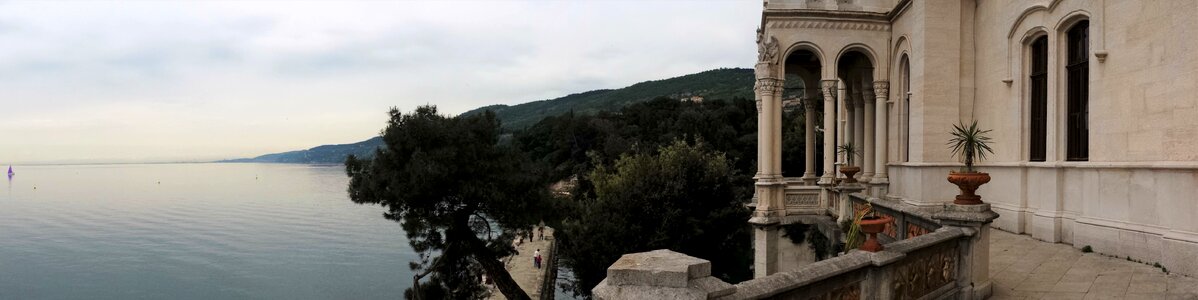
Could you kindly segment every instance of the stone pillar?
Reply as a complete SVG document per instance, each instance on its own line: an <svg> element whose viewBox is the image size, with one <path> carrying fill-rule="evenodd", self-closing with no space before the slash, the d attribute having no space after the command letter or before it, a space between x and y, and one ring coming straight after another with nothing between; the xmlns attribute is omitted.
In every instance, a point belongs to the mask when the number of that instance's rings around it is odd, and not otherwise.
<svg viewBox="0 0 1198 300"><path fill-rule="evenodd" d="M987 299L992 293L992 283L989 277L989 249L990 223L1000 216L991 210L990 204L966 205L944 204L944 211L933 214L932 218L939 220L942 225L962 227L968 239L962 239L959 254L957 274L963 275L958 277L958 285L961 289L959 299Z"/></svg>
<svg viewBox="0 0 1198 300"><path fill-rule="evenodd" d="M601 300L614 299L714 299L735 294L737 287L711 276L711 265L709 261L668 250L655 250L647 252L625 254L607 269L607 277L591 290L595 299Z"/></svg>
<svg viewBox="0 0 1198 300"><path fill-rule="evenodd" d="M854 139L855 128L856 122L854 114L854 102L855 100L850 89L844 89L844 96L845 96L841 102L842 111L844 112L844 125L841 134L841 141L838 145L843 145L853 143ZM846 165L849 160L847 153L841 153L840 162Z"/></svg>
<svg viewBox="0 0 1198 300"><path fill-rule="evenodd" d="M817 104L818 98L814 96L809 96L804 99L805 125L805 171L802 177L807 184L814 184L816 180L815 159L816 150L815 147L815 105Z"/></svg>
<svg viewBox="0 0 1198 300"><path fill-rule="evenodd" d="M853 110L854 108L853 117L853 131L851 143L858 149L862 149L864 145L864 123L864 107L863 94L859 91L853 95L857 97L853 100ZM863 153L859 153L854 159L855 165L862 166L863 158Z"/></svg>
<svg viewBox="0 0 1198 300"><path fill-rule="evenodd" d="M759 113L758 128L758 150L759 159L758 172L755 178L755 192L757 196L757 206L749 222L755 229L755 264L759 266L759 275L764 276L776 272L778 248L776 244L780 218L785 215L784 192L785 183L780 174L780 146L778 138L781 132L780 123L781 106L780 102L782 81L774 78L759 76L755 89L758 100ZM759 64L758 69L770 68L770 65L763 66Z"/></svg>
<svg viewBox="0 0 1198 300"><path fill-rule="evenodd" d="M837 89L837 80L833 79L826 79L821 82L821 89L823 94L824 106L823 112L824 118L824 158L824 170L819 182L821 184L831 184L835 176L835 155L836 122L837 114L835 110L835 105Z"/></svg>
<svg viewBox="0 0 1198 300"><path fill-rule="evenodd" d="M861 157L862 169L861 181L868 184L874 174L875 166L874 162L875 144L874 130L875 122L875 112L873 94L873 90L871 86L866 85L862 87L862 99L864 116L863 119L863 129L864 131Z"/></svg>
<svg viewBox="0 0 1198 300"><path fill-rule="evenodd" d="M779 232L780 226L755 226L753 241L754 261L754 274L753 278L760 278L768 276L778 272L779 268L778 258L780 249L778 243L780 237Z"/></svg>
<svg viewBox="0 0 1198 300"><path fill-rule="evenodd" d="M888 81L874 81L874 88L876 99L876 103L875 145L877 150L873 159L875 160L876 170L871 183L884 185L888 183L888 136L888 109L891 104L888 100L889 85ZM878 196L884 196L884 192Z"/></svg>

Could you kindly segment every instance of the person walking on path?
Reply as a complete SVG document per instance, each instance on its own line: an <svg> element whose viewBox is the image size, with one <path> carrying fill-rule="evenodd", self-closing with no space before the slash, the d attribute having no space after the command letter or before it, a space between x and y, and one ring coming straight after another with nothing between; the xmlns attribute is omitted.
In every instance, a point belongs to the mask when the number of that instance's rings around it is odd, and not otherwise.
<svg viewBox="0 0 1198 300"><path fill-rule="evenodd" d="M542 224L539 228L539 230L540 240L544 241L545 239L544 234L545 228Z"/></svg>
<svg viewBox="0 0 1198 300"><path fill-rule="evenodd" d="M533 256L534 262L534 266L538 269L540 269L541 265L541 257L539 249L537 249L534 253L534 258Z"/></svg>

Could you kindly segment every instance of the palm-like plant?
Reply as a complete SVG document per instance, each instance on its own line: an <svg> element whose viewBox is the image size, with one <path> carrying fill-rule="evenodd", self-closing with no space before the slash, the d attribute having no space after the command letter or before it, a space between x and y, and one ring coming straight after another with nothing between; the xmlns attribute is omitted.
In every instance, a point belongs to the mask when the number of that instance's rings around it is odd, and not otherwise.
<svg viewBox="0 0 1198 300"><path fill-rule="evenodd" d="M852 249L859 248L864 241L863 235L861 231L861 221L868 215L872 214L872 205L866 202L866 205L862 211L856 212L853 219L849 225L849 228L846 234L845 245L845 250L846 252Z"/></svg>
<svg viewBox="0 0 1198 300"><path fill-rule="evenodd" d="M987 134L992 130L982 130L978 127L976 119L968 126L961 124L955 124L951 133L953 137L948 144L952 149L954 157L958 157L965 165L965 172L975 172L974 165L974 160L985 159L987 154L993 154L993 149L988 145L992 140Z"/></svg>
<svg viewBox="0 0 1198 300"><path fill-rule="evenodd" d="M854 144L850 143L845 143L847 144L840 145L836 147L838 153L842 153L846 154L846 166L853 166L853 158L855 155L859 155L860 151Z"/></svg>

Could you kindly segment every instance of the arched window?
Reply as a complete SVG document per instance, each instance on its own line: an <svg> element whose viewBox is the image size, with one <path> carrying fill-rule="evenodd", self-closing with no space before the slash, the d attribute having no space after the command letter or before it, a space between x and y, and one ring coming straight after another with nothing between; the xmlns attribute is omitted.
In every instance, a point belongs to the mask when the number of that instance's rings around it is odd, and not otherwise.
<svg viewBox="0 0 1198 300"><path fill-rule="evenodd" d="M902 102L902 120L904 123L902 132L903 148L903 162L910 162L910 132L911 128L910 107L910 69L908 57L904 54L900 60L901 84L901 88L899 96Z"/></svg>
<svg viewBox="0 0 1198 300"><path fill-rule="evenodd" d="M1067 47L1068 51L1066 60L1067 82L1067 113L1066 136L1067 142L1066 149L1066 159L1070 161L1088 161L1088 40L1088 20L1081 20L1067 31Z"/></svg>
<svg viewBox="0 0 1198 300"><path fill-rule="evenodd" d="M1047 36L1041 36L1033 41L1030 46L1029 98L1029 119L1030 123L1029 144L1029 161L1046 161L1047 103L1047 70L1048 63Z"/></svg>

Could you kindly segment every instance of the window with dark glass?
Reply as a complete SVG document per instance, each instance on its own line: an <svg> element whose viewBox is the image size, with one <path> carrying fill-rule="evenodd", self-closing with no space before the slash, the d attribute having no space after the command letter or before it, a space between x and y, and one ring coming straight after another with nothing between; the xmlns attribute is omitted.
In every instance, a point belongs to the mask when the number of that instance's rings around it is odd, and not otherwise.
<svg viewBox="0 0 1198 300"><path fill-rule="evenodd" d="M1029 74L1030 111L1029 156L1029 161L1046 161L1047 105L1047 69L1048 64L1047 37L1042 35L1031 43L1031 68Z"/></svg>
<svg viewBox="0 0 1198 300"><path fill-rule="evenodd" d="M1066 137L1067 141L1066 148L1066 159L1070 161L1088 161L1088 44L1088 21L1083 19L1068 30L1066 69L1067 73L1067 96Z"/></svg>
<svg viewBox="0 0 1198 300"><path fill-rule="evenodd" d="M903 133L904 148L903 155L903 162L910 162L910 132L911 128L910 111L910 69L908 57L904 55L901 61L902 83L902 95L901 93L903 108L903 118L905 122Z"/></svg>

